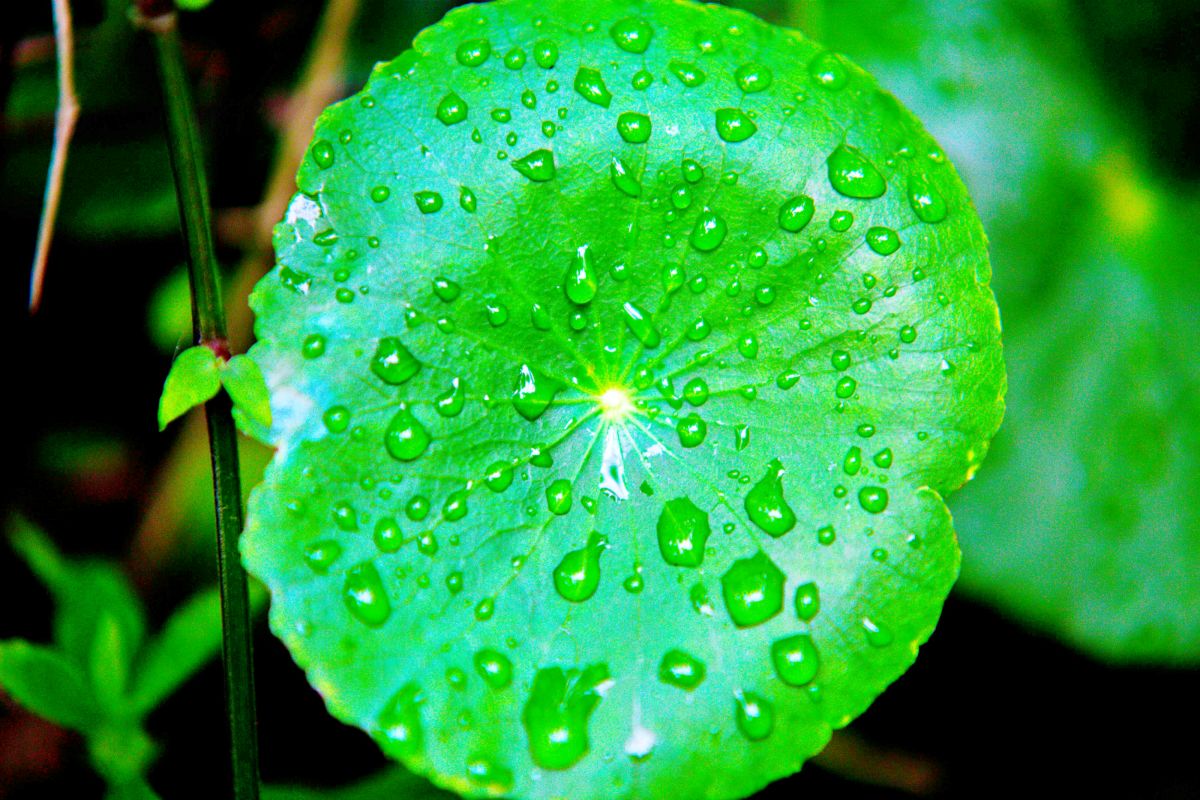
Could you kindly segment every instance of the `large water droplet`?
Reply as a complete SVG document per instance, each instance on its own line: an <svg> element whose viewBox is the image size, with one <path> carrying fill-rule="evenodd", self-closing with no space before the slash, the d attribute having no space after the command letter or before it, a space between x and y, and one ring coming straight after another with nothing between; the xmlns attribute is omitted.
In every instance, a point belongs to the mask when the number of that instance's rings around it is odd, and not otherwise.
<svg viewBox="0 0 1200 800"><path fill-rule="evenodd" d="M308 566L315 572L324 575L344 550L336 540L322 540L307 545L304 549L304 559Z"/></svg>
<svg viewBox="0 0 1200 800"><path fill-rule="evenodd" d="M707 540L711 532L708 514L695 505L689 498L681 497L666 502L657 523L657 539L663 559L672 566L698 567L702 564Z"/></svg>
<svg viewBox="0 0 1200 800"><path fill-rule="evenodd" d="M794 233L803 230L809 223L815 214L815 204L812 198L805 195L798 195L789 199L782 204L779 211L778 220L780 226L783 230Z"/></svg>
<svg viewBox="0 0 1200 800"><path fill-rule="evenodd" d="M391 456L401 461L412 461L421 456L431 442L431 438L426 429L412 413L406 404L402 403L386 429L384 441L386 449Z"/></svg>
<svg viewBox="0 0 1200 800"><path fill-rule="evenodd" d="M702 252L711 252L721 245L727 233L727 224L721 217L714 212L707 209L698 216L690 236L690 243L696 249Z"/></svg>
<svg viewBox="0 0 1200 800"><path fill-rule="evenodd" d="M626 323L631 333L648 349L653 349L661 343L661 336L656 328L650 315L630 301L623 304Z"/></svg>
<svg viewBox="0 0 1200 800"><path fill-rule="evenodd" d="M456 58L462 66L475 67L481 65L491 56L491 46L489 40L484 38L464 40L456 49Z"/></svg>
<svg viewBox="0 0 1200 800"><path fill-rule="evenodd" d="M578 247L571 265L568 269L564 281L564 290L569 300L575 304L582 305L589 303L595 296L598 288L598 282L593 255L589 245L585 244Z"/></svg>
<svg viewBox="0 0 1200 800"><path fill-rule="evenodd" d="M809 73L813 80L823 87L832 91L838 91L845 87L849 80L849 70L839 56L826 50L814 57L809 65Z"/></svg>
<svg viewBox="0 0 1200 800"><path fill-rule="evenodd" d="M792 686L804 686L814 679L819 669L819 655L810 635L801 633L775 641L771 647L771 659L776 672L783 682Z"/></svg>
<svg viewBox="0 0 1200 800"><path fill-rule="evenodd" d="M869 199L881 196L886 192L886 182L874 165L855 147L848 145L839 145L827 159L828 175L830 183L835 190L848 197L860 199Z"/></svg>
<svg viewBox="0 0 1200 800"><path fill-rule="evenodd" d="M735 80L741 90L748 94L760 92L770 87L773 81L773 74L770 68L760 64L754 63L740 66L735 72Z"/></svg>
<svg viewBox="0 0 1200 800"><path fill-rule="evenodd" d="M610 35L619 48L630 53L641 54L647 50L653 36L653 31L651 27L645 20L635 17L626 17L614 23L610 30Z"/></svg>
<svg viewBox="0 0 1200 800"><path fill-rule="evenodd" d="M749 741L759 741L768 737L774 729L774 711L772 703L764 697L752 691L737 690L735 694L735 709L736 723L739 730Z"/></svg>
<svg viewBox="0 0 1200 800"><path fill-rule="evenodd" d="M603 664L592 664L580 671L565 671L559 667L542 668L535 675L528 699L522 711L522 722L528 737L531 756L536 764L544 769L563 770L577 763L588 751L588 719L611 684L608 668Z"/></svg>
<svg viewBox="0 0 1200 800"><path fill-rule="evenodd" d="M889 499L887 490L876 486L865 486L860 489L858 496L861 507L870 513L875 514L881 513L887 508Z"/></svg>
<svg viewBox="0 0 1200 800"><path fill-rule="evenodd" d="M719 137L726 142L737 143L747 140L757 132L757 126L747 114L739 109L733 108L722 108L715 111L716 129Z"/></svg>
<svg viewBox="0 0 1200 800"><path fill-rule="evenodd" d="M644 114L633 112L625 112L619 115L617 122L617 131L624 141L633 144L641 144L649 140L652 130L650 117Z"/></svg>
<svg viewBox="0 0 1200 800"><path fill-rule="evenodd" d="M375 737L382 748L390 755L397 758L412 758L419 754L423 746L423 731L419 707L424 698L419 688L414 684L410 683L397 692L389 701L380 714L377 721L379 727Z"/></svg>
<svg viewBox="0 0 1200 800"><path fill-rule="evenodd" d="M681 446L685 448L691 448L699 446L706 439L707 429L707 424L699 415L693 412L679 419L676 425L676 429Z"/></svg>
<svg viewBox="0 0 1200 800"><path fill-rule="evenodd" d="M760 624L779 613L783 606L783 588L786 577L764 552L759 551L752 556L735 561L721 578L724 601L730 617L738 627L747 627Z"/></svg>
<svg viewBox="0 0 1200 800"><path fill-rule="evenodd" d="M770 462L764 475L751 489L746 495L744 506L749 517L757 526L770 535L777 538L785 534L795 526L796 520L795 514L784 498L782 480L785 471L781 462L777 459Z"/></svg>
<svg viewBox="0 0 1200 800"><path fill-rule="evenodd" d="M420 369L420 363L397 337L385 337L380 339L370 365L372 372L387 384L399 385L411 379Z"/></svg>
<svg viewBox="0 0 1200 800"><path fill-rule="evenodd" d="M600 567L599 560L607 542L603 536L594 531L589 535L586 547L567 552L553 572L553 578L555 589L562 598L571 602L583 602L594 595L599 585L600 577Z"/></svg>
<svg viewBox="0 0 1200 800"><path fill-rule="evenodd" d="M373 563L366 561L350 567L345 574L343 589L343 599L349 611L357 620L370 627L378 627L384 624L390 616L390 604L380 576Z"/></svg>
<svg viewBox="0 0 1200 800"><path fill-rule="evenodd" d="M611 102L612 96L598 70L590 67L581 66L578 70L574 80L574 88L584 99L604 108L608 108Z"/></svg>
<svg viewBox="0 0 1200 800"><path fill-rule="evenodd" d="M335 152L332 145L329 141L323 139L317 141L312 145L311 152L314 162L322 169L327 169L333 165L335 161Z"/></svg>
<svg viewBox="0 0 1200 800"><path fill-rule="evenodd" d="M435 113L438 120L447 126L457 124L467 119L469 109L464 99L452 90L442 98L438 105Z"/></svg>
<svg viewBox="0 0 1200 800"><path fill-rule="evenodd" d="M552 180L556 175L556 170L552 151L545 149L537 149L525 156L511 162L514 169L530 180L536 182L544 182Z"/></svg>
<svg viewBox="0 0 1200 800"><path fill-rule="evenodd" d="M641 193L641 186L638 180L634 176L629 168L622 159L613 155L610 167L610 175L614 186L623 193L630 197L639 197Z"/></svg>
<svg viewBox="0 0 1200 800"><path fill-rule="evenodd" d="M571 482L565 479L556 479L547 488L545 492L548 510L552 513L559 516L567 514L570 510L573 502Z"/></svg>
<svg viewBox="0 0 1200 800"><path fill-rule="evenodd" d="M556 382L535 373L529 365L523 364L520 368L513 394L513 406L526 420L533 421L540 417L550 405L558 389Z"/></svg>

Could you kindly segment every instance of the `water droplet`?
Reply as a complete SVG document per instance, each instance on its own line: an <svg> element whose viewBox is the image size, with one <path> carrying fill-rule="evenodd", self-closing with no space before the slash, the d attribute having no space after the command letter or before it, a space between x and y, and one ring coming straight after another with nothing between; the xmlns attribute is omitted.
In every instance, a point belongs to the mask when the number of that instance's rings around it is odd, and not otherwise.
<svg viewBox="0 0 1200 800"><path fill-rule="evenodd" d="M639 197L641 193L641 186L624 161L617 156L613 156L610 167L610 175L613 183L618 190L630 197Z"/></svg>
<svg viewBox="0 0 1200 800"><path fill-rule="evenodd" d="M624 112L618 116L617 129L622 139L628 143L639 144L647 142L651 135L651 121L649 116L635 112Z"/></svg>
<svg viewBox="0 0 1200 800"><path fill-rule="evenodd" d="M423 730L420 715L419 706L423 699L420 689L414 684L409 683L391 698L378 717L379 730L375 736L380 745L389 755L399 758L409 758L417 756L423 747Z"/></svg>
<svg viewBox="0 0 1200 800"><path fill-rule="evenodd" d="M814 57L809 65L809 75L821 86L832 91L838 91L845 87L849 80L849 70L840 57L830 51L825 51Z"/></svg>
<svg viewBox="0 0 1200 800"><path fill-rule="evenodd" d="M660 681L669 685L689 691L693 690L702 683L706 675L706 666L703 661L680 649L672 649L665 653L659 665L658 674Z"/></svg>
<svg viewBox="0 0 1200 800"><path fill-rule="evenodd" d="M851 446L847 452L843 461L843 470L848 475L856 475L860 471L862 463L862 453L860 448L856 446Z"/></svg>
<svg viewBox="0 0 1200 800"><path fill-rule="evenodd" d="M494 689L503 689L511 684L513 671L511 660L501 652L490 648L483 648L474 655L474 661L475 669L487 684Z"/></svg>
<svg viewBox="0 0 1200 800"><path fill-rule="evenodd" d="M909 325L901 326L899 333L900 340L905 343L911 343L915 341L917 337L917 331L915 327Z"/></svg>
<svg viewBox="0 0 1200 800"><path fill-rule="evenodd" d="M358 530L358 526L357 513L354 507L348 502L342 501L334 505L333 510L333 518L336 525L339 529L348 532L353 532Z"/></svg>
<svg viewBox="0 0 1200 800"><path fill-rule="evenodd" d="M771 645L771 659L776 672L782 681L791 686L804 686L814 679L819 669L819 657L818 652L810 636L802 633L793 635L776 641Z"/></svg>
<svg viewBox="0 0 1200 800"><path fill-rule="evenodd" d="M466 40L459 45L456 51L456 57L459 63L468 67L476 67L487 61L491 54L491 46L489 41L485 38Z"/></svg>
<svg viewBox="0 0 1200 800"><path fill-rule="evenodd" d="M702 180L704 176L704 171L701 165L696 161L692 159L684 159L681 164L682 173L684 178L688 183L695 184Z"/></svg>
<svg viewBox="0 0 1200 800"><path fill-rule="evenodd" d="M843 371L847 369L851 366L852 360L850 354L844 350L835 350L831 355L831 364L836 370Z"/></svg>
<svg viewBox="0 0 1200 800"><path fill-rule="evenodd" d="M330 407L323 415L323 421L327 429L332 433L339 433L343 432L348 428L351 416L349 410L344 406L336 405Z"/></svg>
<svg viewBox="0 0 1200 800"><path fill-rule="evenodd" d="M413 196L419 211L423 214L428 214L435 213L441 210L443 206L443 198L437 191L417 191Z"/></svg>
<svg viewBox="0 0 1200 800"><path fill-rule="evenodd" d="M343 589L343 598L349 611L357 620L370 627L379 627L387 621L391 612L390 605L381 578L373 563L366 561L350 567L345 574Z"/></svg>
<svg viewBox="0 0 1200 800"><path fill-rule="evenodd" d="M493 617L495 610L495 601L491 598L485 598L476 605L474 611L474 615L477 621L488 621Z"/></svg>
<svg viewBox="0 0 1200 800"><path fill-rule="evenodd" d="M594 530L589 536L585 547L567 552L553 572L553 580L556 591L564 599L571 602L583 602L594 595L599 585L600 577L600 557L608 541ZM570 503L568 496L567 508Z"/></svg>
<svg viewBox="0 0 1200 800"><path fill-rule="evenodd" d="M383 553L393 553L398 551L403 544L402 532L398 523L393 517L383 517L378 520L375 526L373 540L377 548Z"/></svg>
<svg viewBox="0 0 1200 800"><path fill-rule="evenodd" d="M534 59L538 66L544 69L548 69L554 67L559 57L559 50L557 44L550 40L543 39L535 43L534 48Z"/></svg>
<svg viewBox="0 0 1200 800"><path fill-rule="evenodd" d="M572 506L572 486L569 480L563 479L556 479L547 488L545 492L547 505L547 509L553 514L560 516L567 514Z"/></svg>
<svg viewBox="0 0 1200 800"><path fill-rule="evenodd" d="M883 626L869 618L864 617L861 624L869 644L874 647L881 648L890 645L894 638L891 632Z"/></svg>
<svg viewBox="0 0 1200 800"><path fill-rule="evenodd" d="M389 385L400 385L412 378L420 369L420 363L397 337L382 337L371 360L370 368L375 375Z"/></svg>
<svg viewBox="0 0 1200 800"><path fill-rule="evenodd" d="M681 446L685 448L692 448L701 444L705 439L707 432L707 424L699 415L693 412L678 420L676 428Z"/></svg>
<svg viewBox="0 0 1200 800"><path fill-rule="evenodd" d="M774 710L770 701L758 694L750 691L737 690L735 694L735 707L736 723L740 732L750 741L759 741L768 737L774 729Z"/></svg>
<svg viewBox="0 0 1200 800"><path fill-rule="evenodd" d="M760 624L779 613L783 607L783 589L786 577L764 552L758 551L753 556L735 561L721 578L723 595L727 611L737 627L748 627Z"/></svg>
<svg viewBox="0 0 1200 800"><path fill-rule="evenodd" d="M486 794L492 796L507 796L513 788L513 775L511 770L494 762L491 758L484 756L475 756L467 761L467 774L472 784Z"/></svg>
<svg viewBox="0 0 1200 800"><path fill-rule="evenodd" d="M382 203L386 201L390 196L390 188L381 185L373 187L370 193L370 196L373 202Z"/></svg>
<svg viewBox="0 0 1200 800"><path fill-rule="evenodd" d="M610 30L610 34L613 40L619 48L629 53L642 54L648 49L654 32L651 27L645 20L635 17L626 17L614 23Z"/></svg>
<svg viewBox="0 0 1200 800"><path fill-rule="evenodd" d="M386 429L384 441L388 454L400 461L413 461L424 453L431 441L430 435L421 423L411 412L406 404L402 403Z"/></svg>
<svg viewBox="0 0 1200 800"><path fill-rule="evenodd" d="M341 545L335 540L322 540L308 545L304 548L304 558L307 565L315 572L319 574L324 574L343 552Z"/></svg>
<svg viewBox="0 0 1200 800"><path fill-rule="evenodd" d="M889 498L886 489L874 486L865 486L860 489L858 496L861 507L866 511L873 514L882 513L887 507Z"/></svg>
<svg viewBox="0 0 1200 800"><path fill-rule="evenodd" d="M769 67L759 64L746 64L739 67L735 72L735 79L740 89L747 94L760 92L770 87L773 81L773 74Z"/></svg>
<svg viewBox="0 0 1200 800"><path fill-rule="evenodd" d="M738 143L747 140L757 132L757 126L747 114L739 109L733 108L716 109L715 115L717 133L722 140L731 143Z"/></svg>
<svg viewBox="0 0 1200 800"><path fill-rule="evenodd" d="M605 108L609 107L612 97L599 71L593 68L581 66L578 70L574 80L574 90L587 101Z"/></svg>
<svg viewBox="0 0 1200 800"><path fill-rule="evenodd" d="M704 404L707 400L709 396L709 388L706 382L700 378L693 378L686 383L683 392L684 399L692 405L698 407Z"/></svg>
<svg viewBox="0 0 1200 800"><path fill-rule="evenodd" d="M747 493L744 504L747 513L752 522L773 537L777 538L787 533L795 526L797 516L785 500L783 492L782 477L785 471L781 462L776 458L768 464L765 474Z"/></svg>
<svg viewBox="0 0 1200 800"><path fill-rule="evenodd" d="M452 90L442 98L437 107L435 114L438 120L446 126L450 126L462 122L468 118L469 108L464 99Z"/></svg>
<svg viewBox="0 0 1200 800"><path fill-rule="evenodd" d="M661 336L655 327L649 314L631 302L626 302L623 306L626 323L630 331L642 344L646 349L653 349L661 343Z"/></svg>
<svg viewBox="0 0 1200 800"><path fill-rule="evenodd" d="M454 281L442 276L438 276L433 279L432 283L435 295L442 301L446 303L451 303L461 295L461 287Z"/></svg>
<svg viewBox="0 0 1200 800"><path fill-rule="evenodd" d="M889 255L897 251L901 247L901 242L896 232L890 228L879 226L873 226L867 231L866 242L873 251L880 255Z"/></svg>
<svg viewBox="0 0 1200 800"><path fill-rule="evenodd" d="M513 168L528 179L535 182L544 182L552 180L557 175L552 151L545 149L538 149L521 158L511 162Z"/></svg>
<svg viewBox="0 0 1200 800"><path fill-rule="evenodd" d="M947 206L944 199L924 176L914 175L909 178L907 189L907 194L910 205L917 216L921 221L928 223L937 223L945 219L947 212Z"/></svg>
<svg viewBox="0 0 1200 800"><path fill-rule="evenodd" d="M461 208L469 213L474 213L477 207L477 200L476 196L472 190L463 185L460 189L459 203Z"/></svg>
<svg viewBox="0 0 1200 800"><path fill-rule="evenodd" d="M529 365L523 364L520 368L513 394L513 406L526 420L533 421L540 417L551 404L558 389L557 385L549 379L536 374Z"/></svg>
<svg viewBox="0 0 1200 800"><path fill-rule="evenodd" d="M598 288L598 281L595 268L594 258L589 245L585 244L576 248L576 252L572 264L568 269L564 281L564 290L569 300L575 304L582 305L589 303L595 296Z"/></svg>
<svg viewBox="0 0 1200 800"><path fill-rule="evenodd" d="M875 454L872 459L876 466L886 469L890 467L893 461L893 454L890 448L884 448Z"/></svg>
<svg viewBox="0 0 1200 800"><path fill-rule="evenodd" d="M817 585L811 581L797 587L795 594L794 603L797 616L803 621L809 622L819 613L820 607L819 591Z"/></svg>
<svg viewBox="0 0 1200 800"><path fill-rule="evenodd" d="M695 505L689 498L681 497L669 501L665 504L657 523L657 538L662 557L669 565L684 567L699 567L703 561L706 544L711 532L708 514Z"/></svg>
<svg viewBox="0 0 1200 800"><path fill-rule="evenodd" d="M631 80L632 87L636 90L642 91L648 88L653 84L654 78L652 73L644 69L635 73Z"/></svg>
<svg viewBox="0 0 1200 800"><path fill-rule="evenodd" d="M562 770L574 765L587 753L589 746L587 724L590 716L603 697L611 683L607 666L603 664L591 664L581 671L550 667L541 669L535 675L528 699L522 711L522 722L528 737L531 756L536 764L545 769Z"/></svg>
<svg viewBox="0 0 1200 800"><path fill-rule="evenodd" d="M856 390L857 386L855 379L849 376L841 376L835 384L835 396L841 399L847 399L853 396Z"/></svg>
<svg viewBox="0 0 1200 800"><path fill-rule="evenodd" d="M848 145L839 145L827 159L828 177L833 188L844 196L860 199L869 199L881 196L886 192L886 182L872 163L855 147Z"/></svg>
<svg viewBox="0 0 1200 800"><path fill-rule="evenodd" d="M696 249L702 252L711 252L720 246L727 234L727 223L712 210L706 210L698 216L690 236L690 243Z"/></svg>
<svg viewBox="0 0 1200 800"><path fill-rule="evenodd" d="M794 233L802 230L808 225L815 213L815 204L812 198L805 195L798 195L789 199L782 204L779 211L778 222L783 230Z"/></svg>
<svg viewBox="0 0 1200 800"><path fill-rule="evenodd" d="M485 483L493 492L500 493L507 489L512 483L514 479L514 471L511 464L507 462L498 460L489 465L486 470L485 477Z"/></svg>
<svg viewBox="0 0 1200 800"><path fill-rule="evenodd" d="M696 65L678 60L672 59L668 65L668 70L677 77L680 82L687 88L694 88L703 84L706 79L706 73Z"/></svg>

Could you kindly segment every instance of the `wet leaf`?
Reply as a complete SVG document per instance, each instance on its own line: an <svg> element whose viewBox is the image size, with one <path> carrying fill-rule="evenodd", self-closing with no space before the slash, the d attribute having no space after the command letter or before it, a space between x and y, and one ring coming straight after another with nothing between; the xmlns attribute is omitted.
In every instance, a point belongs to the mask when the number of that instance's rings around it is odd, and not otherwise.
<svg viewBox="0 0 1200 800"><path fill-rule="evenodd" d="M301 189L275 233L279 264L253 293L259 343L251 352L270 386L276 457L251 501L243 557L272 592L272 624L338 717L370 731L385 751L439 784L467 794L529 797L740 796L796 769L913 662L957 573L958 553L943 499L977 467L1001 418L1004 375L983 232L955 171L917 121L861 70L799 35L715 6L603 2L583 20L568 3L507 2L455 10L393 62L380 66L363 92L325 111L297 180Z"/></svg>
<svg viewBox="0 0 1200 800"><path fill-rule="evenodd" d="M158 421L160 430L165 429L168 424L192 408L209 400L220 390L221 384L217 357L210 348L197 345L184 350L173 362L165 382L158 409Z"/></svg>

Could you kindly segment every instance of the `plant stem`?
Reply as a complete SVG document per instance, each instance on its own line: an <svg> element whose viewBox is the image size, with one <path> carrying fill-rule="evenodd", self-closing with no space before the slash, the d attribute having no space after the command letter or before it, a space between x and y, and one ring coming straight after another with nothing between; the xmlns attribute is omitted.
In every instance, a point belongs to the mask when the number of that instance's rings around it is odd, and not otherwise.
<svg viewBox="0 0 1200 800"><path fill-rule="evenodd" d="M255 800L258 796L258 765L250 613L246 574L239 559L238 540L244 526L237 442L228 394L220 393L205 405L209 437L215 500L218 576L221 589L226 700L230 731L234 797L238 800ZM153 35L165 103L167 136L184 238L187 244L195 341L225 359L229 357L225 315L215 255L209 202L197 122L187 78L174 9L164 3L140 2L140 24Z"/></svg>

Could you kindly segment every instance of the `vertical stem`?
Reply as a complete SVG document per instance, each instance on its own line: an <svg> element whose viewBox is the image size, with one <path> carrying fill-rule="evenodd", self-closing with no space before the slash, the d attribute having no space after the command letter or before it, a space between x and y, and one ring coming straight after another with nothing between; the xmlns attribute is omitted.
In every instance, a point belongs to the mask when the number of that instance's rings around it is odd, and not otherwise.
<svg viewBox="0 0 1200 800"><path fill-rule="evenodd" d="M244 525L236 434L228 395L220 393L206 404L215 499L218 573L221 592L226 701L230 732L234 795L237 800L258 799L258 765L250 615L246 575L239 560L238 540ZM196 343L211 348L220 358L229 358L225 315L213 242L210 209L197 121L186 74L174 10L168 3L141 3L140 23L153 35L165 103L167 136L184 238L187 246Z"/></svg>

